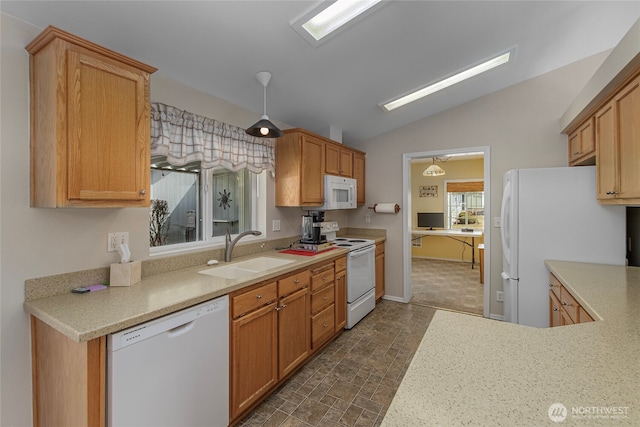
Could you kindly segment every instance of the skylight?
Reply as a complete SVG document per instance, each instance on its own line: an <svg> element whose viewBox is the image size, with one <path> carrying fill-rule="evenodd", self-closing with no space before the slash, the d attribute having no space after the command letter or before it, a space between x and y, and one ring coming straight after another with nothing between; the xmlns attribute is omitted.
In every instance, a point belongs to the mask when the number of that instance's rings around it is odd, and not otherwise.
<svg viewBox="0 0 640 427"><path fill-rule="evenodd" d="M353 23L356 18L363 17L366 12L370 12L374 10L374 6L383 4L382 0L338 0L333 2L327 7L324 1L317 7L316 7L291 23L292 27L312 45L317 46L323 42L325 38L333 34L349 22Z"/></svg>
<svg viewBox="0 0 640 427"><path fill-rule="evenodd" d="M438 81L425 87L418 89L394 99L378 104L384 111L390 111L434 93L501 65L510 61L511 57L515 50L515 48L509 51L463 71Z"/></svg>

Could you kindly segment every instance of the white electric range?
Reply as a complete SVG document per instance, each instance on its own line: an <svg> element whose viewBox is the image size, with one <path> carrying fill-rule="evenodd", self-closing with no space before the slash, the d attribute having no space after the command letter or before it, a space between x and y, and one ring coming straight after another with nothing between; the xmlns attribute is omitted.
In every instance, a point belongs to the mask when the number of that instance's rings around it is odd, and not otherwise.
<svg viewBox="0 0 640 427"><path fill-rule="evenodd" d="M347 323L344 329L350 329L375 308L375 240L344 237L340 237L333 240L335 246L350 249L347 258Z"/></svg>

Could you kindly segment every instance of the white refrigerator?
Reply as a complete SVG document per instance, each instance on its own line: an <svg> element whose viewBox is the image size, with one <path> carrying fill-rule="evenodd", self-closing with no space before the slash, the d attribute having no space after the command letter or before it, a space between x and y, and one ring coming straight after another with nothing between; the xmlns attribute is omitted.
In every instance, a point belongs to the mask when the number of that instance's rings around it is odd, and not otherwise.
<svg viewBox="0 0 640 427"><path fill-rule="evenodd" d="M626 211L624 206L599 205L596 198L595 166L566 167L511 170L505 173L503 181L503 195L501 209L501 229L503 260L504 321L537 327L549 327L549 273L544 264L545 259L620 265L625 265Z"/></svg>

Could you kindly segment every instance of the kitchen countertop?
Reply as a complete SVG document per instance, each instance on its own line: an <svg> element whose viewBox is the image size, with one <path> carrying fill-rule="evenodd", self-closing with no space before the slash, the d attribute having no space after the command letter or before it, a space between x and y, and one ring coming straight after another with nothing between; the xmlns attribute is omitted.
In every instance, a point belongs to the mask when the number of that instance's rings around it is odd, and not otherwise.
<svg viewBox="0 0 640 427"><path fill-rule="evenodd" d="M264 256L294 260L294 262L259 273L253 277L245 279L225 279L198 273L198 271L216 267L215 266L201 265L143 277L140 282L129 287L109 287L103 290L81 294L68 293L25 301L24 308L28 312L78 343L83 342L121 330L214 298L227 294L231 292L347 253L346 249L337 248L312 256L290 255L277 251L266 251L234 259L231 263L219 262L218 267Z"/></svg>
<svg viewBox="0 0 640 427"><path fill-rule="evenodd" d="M640 268L557 261L545 261L546 266L597 321L582 324L540 329L446 311L436 313L386 414L381 426L432 425L436 426L465 425L539 426L556 424L548 414L562 403L566 409L564 424L579 425L640 425L640 275Z"/></svg>

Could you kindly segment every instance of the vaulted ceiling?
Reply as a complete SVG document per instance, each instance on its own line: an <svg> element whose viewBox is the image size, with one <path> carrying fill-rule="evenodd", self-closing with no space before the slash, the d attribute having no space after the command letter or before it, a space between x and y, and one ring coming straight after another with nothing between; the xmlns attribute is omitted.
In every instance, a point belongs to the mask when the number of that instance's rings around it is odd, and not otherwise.
<svg viewBox="0 0 640 427"><path fill-rule="evenodd" d="M162 75L256 112L256 121L262 113L263 89L255 77L256 72L266 70L273 74L267 93L267 112L271 119L320 133L331 127L342 131L344 143L356 143L445 110L615 46L640 15L640 1L391 1L344 31L314 48L290 27L291 22L319 3L308 1L4 1L0 3L1 11L43 28L53 25L156 67ZM514 61L392 112L384 112L377 104L453 73L516 46L517 53Z"/></svg>

